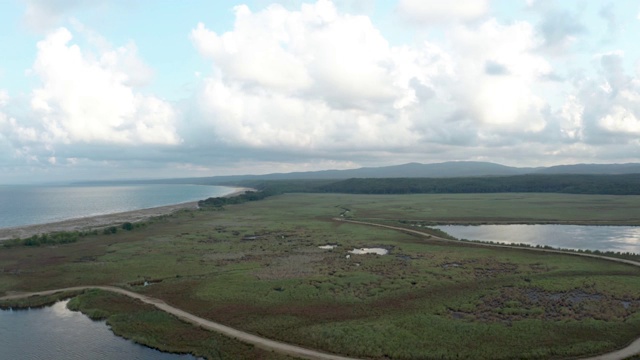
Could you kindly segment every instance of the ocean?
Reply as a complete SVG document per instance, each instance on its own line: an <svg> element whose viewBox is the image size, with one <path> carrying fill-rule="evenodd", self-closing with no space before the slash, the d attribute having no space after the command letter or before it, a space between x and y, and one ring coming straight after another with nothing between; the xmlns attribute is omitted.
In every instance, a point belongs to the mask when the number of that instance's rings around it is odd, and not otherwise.
<svg viewBox="0 0 640 360"><path fill-rule="evenodd" d="M0 186L0 228L12 227L48 223L71 219L129 211L201 200L210 197L222 196L234 192L235 188L216 186L174 184L167 185L163 184L136 184L134 185L85 186L50 186L10 185Z"/></svg>

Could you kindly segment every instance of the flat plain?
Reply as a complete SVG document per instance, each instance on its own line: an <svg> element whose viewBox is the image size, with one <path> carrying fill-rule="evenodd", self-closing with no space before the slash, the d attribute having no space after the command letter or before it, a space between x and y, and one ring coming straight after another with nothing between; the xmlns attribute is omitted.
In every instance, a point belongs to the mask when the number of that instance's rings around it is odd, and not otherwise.
<svg viewBox="0 0 640 360"><path fill-rule="evenodd" d="M439 241L437 231L428 236L338 221L334 218L347 218L402 226L414 223L563 223L637 225L640 218L640 197L537 194L390 195L288 194L215 210L189 210L153 219L130 231L83 236L77 243L54 246L29 247L21 246L0 249L0 293L24 292L84 285L113 285L158 298L185 311L261 336L345 356L375 359L433 359L478 358L568 359L593 355L621 348L640 336L640 267L568 254L550 254L515 248L487 248L468 243ZM194 353L209 358L284 358L277 354L255 349L226 338L189 334L200 330L176 325L177 320L134 301L93 290L75 298L71 304L94 317L107 319L118 333L163 350ZM357 248L384 248L388 255L356 255L348 252ZM321 249L322 245L335 245L334 249Z"/></svg>

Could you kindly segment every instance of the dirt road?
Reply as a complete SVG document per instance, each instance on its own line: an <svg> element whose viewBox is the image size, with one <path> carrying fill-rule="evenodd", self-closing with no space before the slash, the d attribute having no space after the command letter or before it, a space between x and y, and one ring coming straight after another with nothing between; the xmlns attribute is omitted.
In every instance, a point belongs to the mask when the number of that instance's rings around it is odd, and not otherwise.
<svg viewBox="0 0 640 360"><path fill-rule="evenodd" d="M159 299L140 294L116 287L110 286L79 286L39 292L15 294L10 295L0 298L0 300L6 300L22 298L33 296L44 296L66 291L79 291L91 289L99 289L125 295L139 300L145 303L152 305L161 310L173 315L182 320L208 330L217 332L227 336L269 351L273 351L299 358L314 360L356 360L356 359L329 354L324 353L285 343L272 340L251 334L202 318L174 307Z"/></svg>
<svg viewBox="0 0 640 360"><path fill-rule="evenodd" d="M511 248L550 253L556 253L595 258L621 263L627 264L640 267L640 262L624 259L610 257L599 255L564 251L548 249L523 247L487 243L471 242L465 242L463 243L485 247L490 247ZM640 354L640 337L623 349L593 357L586 358L582 360L621 360L635 355ZM335 221L385 228L395 230L427 237L432 240L461 243L461 241L442 238L420 231L400 227L345 219L343 218L334 218Z"/></svg>
<svg viewBox="0 0 640 360"><path fill-rule="evenodd" d="M65 291L78 291L90 289L99 289L122 294L154 306L159 309L173 315L182 320L208 330L217 332L230 337L266 350L273 351L299 358L315 360L358 360L351 358L329 354L285 343L272 340L238 330L197 316L174 307L159 299L147 296L112 286L79 286L39 292L12 294L0 298L0 300L6 300L22 298L33 296L44 296ZM621 360L636 354L640 354L640 337L623 349L593 357L587 358L583 360ZM514 246L479 243L469 243L477 246L508 247L536 251L558 253L580 256L593 257L632 265L640 267L640 262L590 254L576 253L569 253L556 250L532 248L512 247ZM379 224L335 218L336 221L386 228L428 237L433 240L459 243L459 240L452 240L436 237L421 231Z"/></svg>

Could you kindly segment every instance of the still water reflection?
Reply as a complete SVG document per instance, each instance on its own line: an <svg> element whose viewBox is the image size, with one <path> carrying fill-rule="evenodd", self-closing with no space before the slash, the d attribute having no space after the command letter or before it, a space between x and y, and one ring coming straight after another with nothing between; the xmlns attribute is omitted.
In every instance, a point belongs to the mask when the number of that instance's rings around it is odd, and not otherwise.
<svg viewBox="0 0 640 360"><path fill-rule="evenodd" d="M0 359L47 360L61 360L92 359L119 360L123 359L142 360L194 360L194 356L169 354L148 348L116 336L111 332L104 322L94 322L81 313L68 310L65 301L57 303L50 307L39 309L12 311L0 311Z"/></svg>
<svg viewBox="0 0 640 360"><path fill-rule="evenodd" d="M532 245L550 246L560 248L640 253L640 227L628 226L590 226L568 225L489 225L469 226L448 225L436 227L455 237L461 239L488 241L507 243L522 243Z"/></svg>

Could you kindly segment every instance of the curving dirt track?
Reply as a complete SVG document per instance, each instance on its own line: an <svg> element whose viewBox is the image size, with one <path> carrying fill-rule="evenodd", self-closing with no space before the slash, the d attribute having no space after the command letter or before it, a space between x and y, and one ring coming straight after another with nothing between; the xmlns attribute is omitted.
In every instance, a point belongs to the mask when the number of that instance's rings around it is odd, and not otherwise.
<svg viewBox="0 0 640 360"><path fill-rule="evenodd" d="M80 286L37 292L13 294L1 297L0 300L7 300L23 298L33 296L44 296L66 291L79 291L91 289L99 289L122 294L154 306L159 309L173 315L182 320L208 330L217 332L235 339L251 344L260 348L300 358L314 360L357 360L357 359L330 354L272 340L242 331L202 318L174 307L159 299L147 296L113 286L97 286ZM640 337L626 347L622 349L593 357L586 358L583 360L621 360L640 353ZM511 246L469 242L469 244L480 246L501 247L524 249L535 251L558 253L580 256L593 257L632 265L640 267L640 262L590 254L576 253L569 253L556 250L532 248L523 248ZM451 240L437 237L420 231L386 225L335 218L334 220L342 222L381 227L424 236L434 240L448 242L460 242L456 240Z"/></svg>
<svg viewBox="0 0 640 360"><path fill-rule="evenodd" d="M472 242L463 242L466 244L485 247L495 247L520 249L550 253L556 253L602 259L615 262L627 264L640 267L640 262L631 260L615 258L600 255L581 253L575 253L557 250L536 248L519 247L515 246ZM582 359L585 360L622 360L635 355L640 354L640 337L623 349L600 355ZM420 231L400 227L345 219L341 218L334 218L333 220L341 222L380 227L428 237L432 240L447 242L454 242L459 243L461 241L442 238Z"/></svg>
<svg viewBox="0 0 640 360"><path fill-rule="evenodd" d="M640 262L631 260L610 257L599 255L585 253L571 252L558 250L539 248L525 247L477 242L473 242L447 239L416 230L393 226L367 222L343 219L341 218L332 218L335 221L350 223L385 228L427 237L431 240L446 242L461 243L484 247L510 248L551 253L557 253L567 255L571 255L596 258L627 264L640 267Z"/></svg>
<svg viewBox="0 0 640 360"><path fill-rule="evenodd" d="M33 296L44 296L66 291L79 291L91 289L99 289L125 295L143 302L152 305L161 310L173 315L182 320L208 330L217 332L230 337L266 350L274 351L295 357L313 360L358 360L356 359L328 354L285 343L272 340L258 336L229 327L197 316L174 307L159 299L147 296L112 286L79 286L38 292L15 294L10 295L0 298L0 300L8 300L28 297Z"/></svg>

